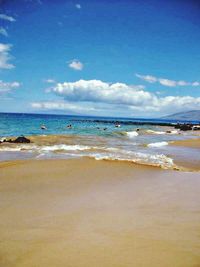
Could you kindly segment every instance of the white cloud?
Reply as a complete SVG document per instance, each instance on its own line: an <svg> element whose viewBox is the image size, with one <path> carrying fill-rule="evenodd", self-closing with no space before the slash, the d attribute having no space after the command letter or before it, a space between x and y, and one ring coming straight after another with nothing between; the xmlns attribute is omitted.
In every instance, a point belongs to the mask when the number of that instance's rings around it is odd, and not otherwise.
<svg viewBox="0 0 200 267"><path fill-rule="evenodd" d="M45 79L44 82L52 84L57 82L53 79Z"/></svg>
<svg viewBox="0 0 200 267"><path fill-rule="evenodd" d="M177 82L172 80L160 78L159 80L158 78L158 82L162 85L170 87L174 87L177 86Z"/></svg>
<svg viewBox="0 0 200 267"><path fill-rule="evenodd" d="M86 103L89 103L96 107L100 104L101 105L106 105L104 114L107 114L106 110L109 105L109 110L113 109L114 110L118 109L120 115L120 112L127 111L127 116L130 115L130 110L137 112L137 114L141 114L146 117L150 114L155 114L159 112L159 115L165 114L171 112L193 109L200 109L200 97L184 96L170 96L162 97L157 94L152 93L145 90L143 86L139 85L130 85L123 83L107 83L100 80L81 80L74 82L70 82L58 83L49 90L49 92L52 92L61 97L68 102L79 102L80 107Z"/></svg>
<svg viewBox="0 0 200 267"><path fill-rule="evenodd" d="M141 105L146 102L150 101L153 96L148 92L140 89L144 87L138 86L130 86L123 83L115 83L111 84L97 80L80 80L76 82L69 82L59 83L54 87L50 90L59 95L64 97L70 101L86 101L99 102L115 104L133 105Z"/></svg>
<svg viewBox="0 0 200 267"><path fill-rule="evenodd" d="M0 34L6 36L7 38L8 35L7 30L5 28L1 27L0 28Z"/></svg>
<svg viewBox="0 0 200 267"><path fill-rule="evenodd" d="M142 80L143 80L150 83L155 83L157 82L164 86L170 87L183 86L199 86L200 84L200 82L194 81L196 82L189 82L182 80L177 81L173 80L171 80L164 78L160 78L150 75L141 75L136 73L135 76L141 79Z"/></svg>
<svg viewBox="0 0 200 267"><path fill-rule="evenodd" d="M5 14L0 14L0 19L12 22L16 21L15 18L12 17Z"/></svg>
<svg viewBox="0 0 200 267"><path fill-rule="evenodd" d="M50 110L71 111L76 113L83 112L88 112L97 110L91 107L84 107L80 105L58 101L59 102L35 102L31 103L31 106L36 109L45 110Z"/></svg>
<svg viewBox="0 0 200 267"><path fill-rule="evenodd" d="M0 43L0 69L10 69L14 68L14 65L10 63L9 64L9 60L11 59L11 57L9 53L11 48L11 45L10 44L6 44Z"/></svg>
<svg viewBox="0 0 200 267"><path fill-rule="evenodd" d="M193 81L192 86L200 86L200 82L194 82Z"/></svg>
<svg viewBox="0 0 200 267"><path fill-rule="evenodd" d="M157 81L157 78L153 76L149 75L145 75L135 74L135 76L150 83L153 83Z"/></svg>
<svg viewBox="0 0 200 267"><path fill-rule="evenodd" d="M10 92L10 91L19 87L20 87L21 84L20 83L15 81L16 82L3 82L1 79L0 82L0 94L2 94Z"/></svg>
<svg viewBox="0 0 200 267"><path fill-rule="evenodd" d="M75 59L71 61L68 65L69 67L75 70L82 70L84 66L83 63L82 63L78 60Z"/></svg>
<svg viewBox="0 0 200 267"><path fill-rule="evenodd" d="M77 3L75 6L77 9L81 9L81 5Z"/></svg>

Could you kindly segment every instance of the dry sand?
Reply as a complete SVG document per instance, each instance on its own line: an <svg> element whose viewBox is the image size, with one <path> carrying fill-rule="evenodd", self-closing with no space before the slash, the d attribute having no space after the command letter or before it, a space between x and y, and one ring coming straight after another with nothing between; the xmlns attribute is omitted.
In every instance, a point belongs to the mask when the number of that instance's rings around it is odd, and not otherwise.
<svg viewBox="0 0 200 267"><path fill-rule="evenodd" d="M99 161L88 159L72 159L70 160L59 160L31 161L4 163L0 163L0 212L1 216L0 225L0 267L7 267L135 267L196 267L200 266L200 173L186 173L175 171L165 171L158 168L139 166L126 163Z"/></svg>

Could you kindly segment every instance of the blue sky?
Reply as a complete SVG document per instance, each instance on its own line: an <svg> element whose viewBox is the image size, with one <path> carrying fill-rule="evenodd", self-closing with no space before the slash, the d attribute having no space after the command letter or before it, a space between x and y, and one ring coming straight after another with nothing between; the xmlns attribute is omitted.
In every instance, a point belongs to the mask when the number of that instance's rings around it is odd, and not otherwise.
<svg viewBox="0 0 200 267"><path fill-rule="evenodd" d="M159 117L163 115L184 110L200 109L200 1L184 0L134 0L130 1L126 0L98 0L71 1L63 0L0 0L0 112L22 112L79 114L138 117Z"/></svg>

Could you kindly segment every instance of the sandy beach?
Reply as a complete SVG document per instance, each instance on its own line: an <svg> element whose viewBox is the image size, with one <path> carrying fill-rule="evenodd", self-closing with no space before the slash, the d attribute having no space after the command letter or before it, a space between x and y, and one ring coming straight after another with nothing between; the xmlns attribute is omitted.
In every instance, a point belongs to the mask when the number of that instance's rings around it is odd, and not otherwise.
<svg viewBox="0 0 200 267"><path fill-rule="evenodd" d="M172 145L177 146L184 147L195 148L199 149L200 147L200 138L195 138L197 139L180 140L171 142Z"/></svg>
<svg viewBox="0 0 200 267"><path fill-rule="evenodd" d="M196 267L200 266L200 174L165 170L158 168L141 166L128 163L110 162L83 158L81 159L59 160L32 160L0 163L0 210L1 214L0 227L0 267L55 267L59 266L88 267L130 267L128 266Z"/></svg>

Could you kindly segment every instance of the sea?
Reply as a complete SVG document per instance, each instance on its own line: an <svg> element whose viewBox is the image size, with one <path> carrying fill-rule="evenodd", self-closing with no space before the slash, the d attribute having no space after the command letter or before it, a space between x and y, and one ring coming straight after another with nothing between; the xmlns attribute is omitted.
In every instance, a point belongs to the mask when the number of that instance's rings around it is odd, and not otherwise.
<svg viewBox="0 0 200 267"><path fill-rule="evenodd" d="M158 166L166 169L170 168L179 169L178 163L190 162L194 165L200 163L200 156L199 149L192 148L178 147L172 144L178 140L183 140L195 138L199 138L199 133L189 131L183 132L173 128L177 121L170 120L156 119L126 118L79 116L44 114L1 113L0 114L0 161L5 161L23 159L62 159L88 157L99 160L117 161L115 162L125 161L131 163ZM14 139L19 136L25 136L31 140L31 144L18 144L3 142L6 139Z"/></svg>

